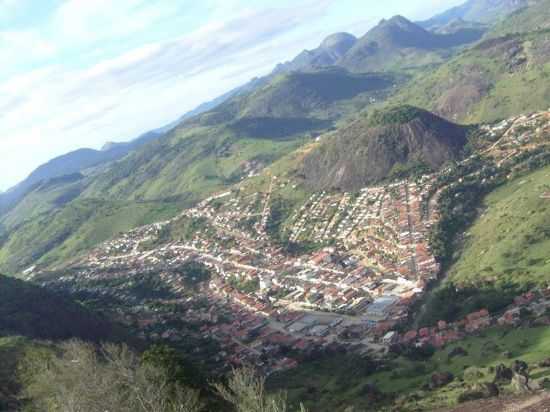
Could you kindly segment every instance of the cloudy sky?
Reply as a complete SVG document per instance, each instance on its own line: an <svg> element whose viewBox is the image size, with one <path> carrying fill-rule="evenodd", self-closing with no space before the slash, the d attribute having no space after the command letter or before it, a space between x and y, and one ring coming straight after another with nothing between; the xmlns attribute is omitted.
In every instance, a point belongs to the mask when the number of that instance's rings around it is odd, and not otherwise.
<svg viewBox="0 0 550 412"><path fill-rule="evenodd" d="M257 76L267 74L277 62L288 60L302 50L316 47L327 34L345 30L360 36L381 19L398 13L412 19L426 18L463 0L251 0L0 0L0 190L4 190L26 177L35 167L58 155L82 147L100 148L105 142L130 140L143 132L167 124L204 101L211 99Z"/></svg>

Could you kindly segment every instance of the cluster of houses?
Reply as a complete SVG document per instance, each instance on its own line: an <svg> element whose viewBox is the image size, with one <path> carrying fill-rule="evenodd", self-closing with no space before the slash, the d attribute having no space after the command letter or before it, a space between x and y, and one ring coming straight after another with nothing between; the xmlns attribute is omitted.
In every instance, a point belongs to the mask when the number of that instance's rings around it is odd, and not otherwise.
<svg viewBox="0 0 550 412"><path fill-rule="evenodd" d="M271 210L272 192L288 184L272 176L266 193L246 193L237 189L214 195L170 220L138 228L103 244L59 273L28 272L30 276L94 301L100 301L128 325L137 327L142 338L153 340L167 340L176 344L192 341L213 343L196 345L197 356L205 356L219 363L220 368L254 362L267 373L295 366L297 362L318 351L339 348L367 353L381 353L393 343L441 346L496 323L514 324L516 315L527 303L519 303L497 319L485 310L471 314L464 320L451 324L441 322L436 326L399 334L394 329L408 317L411 305L423 295L429 282L437 277L440 269L430 249L428 239L431 228L439 221L438 201L442 188L437 174L366 189L355 193L315 193L292 214L284 229L291 242L305 242L319 245L316 250L297 255L288 253L284 247L270 239L265 230ZM518 142L529 147L528 130L548 130L550 115L545 112L488 126L486 132L497 138L496 148ZM182 220L201 221L205 229L179 239L163 237L167 229L180 224ZM211 278L197 285L181 272L190 261L208 268ZM538 296L527 305L541 304L539 312L549 302ZM202 353L216 347L215 353Z"/></svg>
<svg viewBox="0 0 550 412"><path fill-rule="evenodd" d="M550 139L550 110L519 116L505 120L495 125L485 125L480 128L492 139L497 141L488 148L486 152L503 161L512 157L520 153L531 146L543 143L547 143Z"/></svg>
<svg viewBox="0 0 550 412"><path fill-rule="evenodd" d="M550 325L550 288L534 290L517 297L511 305L501 312L492 314L486 308L469 314L463 319L456 322L448 323L442 320L432 327L426 327L416 330L410 330L401 334L390 330L382 339L387 343L392 344L413 345L419 347L427 345L440 348L450 343L461 340L466 336L476 334L494 325L516 327L527 321L542 325Z"/></svg>

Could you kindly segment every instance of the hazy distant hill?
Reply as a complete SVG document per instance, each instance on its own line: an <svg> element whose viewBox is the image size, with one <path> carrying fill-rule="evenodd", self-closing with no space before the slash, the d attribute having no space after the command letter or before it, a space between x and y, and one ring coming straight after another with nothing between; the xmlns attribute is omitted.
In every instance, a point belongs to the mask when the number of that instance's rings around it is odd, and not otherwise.
<svg viewBox="0 0 550 412"><path fill-rule="evenodd" d="M132 151L163 135L189 119L212 109L233 97L249 92L266 80L262 79L255 79L211 101L202 104L185 114L177 120L163 127L147 132L128 142L108 142L99 150L85 148L73 151L55 158L37 168L24 180L5 192L0 192L0 215L16 205L34 185L46 180L83 171L89 168L120 159Z"/></svg>
<svg viewBox="0 0 550 412"><path fill-rule="evenodd" d="M334 65L354 46L357 41L356 37L348 33L336 33L326 38L317 49L311 50L305 50L292 60L292 61L280 64L276 67L275 72L299 70L310 70Z"/></svg>
<svg viewBox="0 0 550 412"><path fill-rule="evenodd" d="M16 205L25 195L28 191L41 182L63 176L81 172L89 168L113 161L122 158L131 151L157 138L163 134L157 131L151 131L140 136L130 142L124 143L107 143L101 150L87 149L79 149L55 158L37 168L24 180L4 193L0 193L0 215Z"/></svg>
<svg viewBox="0 0 550 412"><path fill-rule="evenodd" d="M456 19L460 19L475 22L486 23L490 23L519 9L527 6L534 2L529 0L469 0L462 5L453 8L424 21L418 23L424 28L431 29L443 26Z"/></svg>
<svg viewBox="0 0 550 412"><path fill-rule="evenodd" d="M530 5L529 7L520 9L511 14L505 19L497 23L496 25L489 34L490 37L496 37L508 34L533 32L534 31L542 31L550 29L550 0L537 0Z"/></svg>
<svg viewBox="0 0 550 412"><path fill-rule="evenodd" d="M418 67L433 63L438 63L450 55L453 48L459 46L476 41L484 34L484 28L460 28L449 33L442 34L429 31L401 16L396 16L388 20L383 20L355 43L353 47L339 60L337 64L350 70L356 72L375 70L386 70L392 68Z"/></svg>

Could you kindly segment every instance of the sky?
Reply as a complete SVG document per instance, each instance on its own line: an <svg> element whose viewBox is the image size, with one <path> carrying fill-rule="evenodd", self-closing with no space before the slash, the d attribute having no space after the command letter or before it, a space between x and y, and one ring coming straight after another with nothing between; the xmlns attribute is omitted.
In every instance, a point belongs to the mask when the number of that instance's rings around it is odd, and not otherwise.
<svg viewBox="0 0 550 412"><path fill-rule="evenodd" d="M424 19L464 1L460 0L276 0L0 0L0 192L22 180L36 167L54 157L82 147L99 148L108 141L128 141L149 130L166 125L201 103L210 100L255 77L269 73L277 63L289 60L303 50L316 48L328 34L344 30L360 36L380 20L398 14L413 20Z"/></svg>

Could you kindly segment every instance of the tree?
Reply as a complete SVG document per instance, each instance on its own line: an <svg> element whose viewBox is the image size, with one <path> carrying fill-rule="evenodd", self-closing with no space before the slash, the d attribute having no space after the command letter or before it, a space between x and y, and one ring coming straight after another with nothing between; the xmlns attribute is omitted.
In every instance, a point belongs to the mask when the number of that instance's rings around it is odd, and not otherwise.
<svg viewBox="0 0 550 412"><path fill-rule="evenodd" d="M48 358L27 357L21 367L21 373L25 395L40 411L76 412L198 412L203 409L198 392L178 384L172 383L164 370L140 361L137 355L124 345L104 344L99 349L92 345L76 341L61 344L59 353Z"/></svg>
<svg viewBox="0 0 550 412"><path fill-rule="evenodd" d="M221 397L229 403L232 404L237 412L288 412L288 407L285 394L280 393L273 395L267 395L265 388L265 378L260 376L250 367L246 367L241 369L234 369L226 385L219 383L213 384L214 388ZM306 412L305 408L301 404L299 412Z"/></svg>
<svg viewBox="0 0 550 412"><path fill-rule="evenodd" d="M152 367L164 370L170 382L186 386L195 387L200 387L206 385L206 380L198 369L193 365L177 350L169 346L162 344L155 344L146 350L141 357L141 362Z"/></svg>

